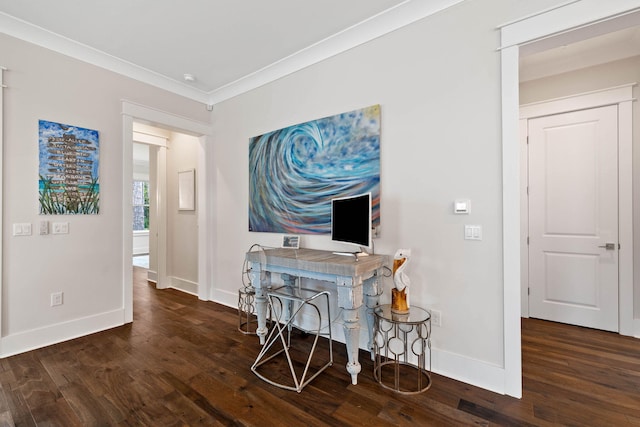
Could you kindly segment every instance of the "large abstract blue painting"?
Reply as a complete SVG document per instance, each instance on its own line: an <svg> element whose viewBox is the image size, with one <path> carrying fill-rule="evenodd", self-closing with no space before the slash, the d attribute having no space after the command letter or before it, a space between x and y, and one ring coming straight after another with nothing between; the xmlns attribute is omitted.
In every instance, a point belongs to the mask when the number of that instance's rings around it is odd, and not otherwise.
<svg viewBox="0 0 640 427"><path fill-rule="evenodd" d="M365 108L295 125L251 138L249 144L249 231L303 234L326 234L330 232L332 198L372 192L372 222L375 229L380 225L380 105L374 105Z"/></svg>

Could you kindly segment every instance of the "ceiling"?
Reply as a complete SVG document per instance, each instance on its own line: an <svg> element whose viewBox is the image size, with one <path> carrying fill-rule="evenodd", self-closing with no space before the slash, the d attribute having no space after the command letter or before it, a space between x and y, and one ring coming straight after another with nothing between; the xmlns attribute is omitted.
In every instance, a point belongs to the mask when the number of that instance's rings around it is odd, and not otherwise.
<svg viewBox="0 0 640 427"><path fill-rule="evenodd" d="M107 69L208 104L216 103L257 87L380 36L458 3L464 0L281 0L122 0L98 1L76 0L0 0L0 31ZM520 79L525 81L640 54L640 19L637 12L624 17L625 23L614 28L605 28L598 33L581 34L577 30L521 49ZM193 81L185 81L185 74L193 75Z"/></svg>
<svg viewBox="0 0 640 427"><path fill-rule="evenodd" d="M214 103L255 87L360 44L457 3L462 0L255 0L122 0L97 1L76 0L0 0L0 31L135 78L208 103ZM184 74L192 74L194 81L185 81Z"/></svg>
<svg viewBox="0 0 640 427"><path fill-rule="evenodd" d="M585 39L577 41L573 41L568 38L559 37L555 42L556 47L546 49L530 54L525 49L520 61L520 81L523 82L602 64L635 56L640 55L640 26L633 26L624 29L601 34L592 34ZM640 25L640 18L636 23Z"/></svg>

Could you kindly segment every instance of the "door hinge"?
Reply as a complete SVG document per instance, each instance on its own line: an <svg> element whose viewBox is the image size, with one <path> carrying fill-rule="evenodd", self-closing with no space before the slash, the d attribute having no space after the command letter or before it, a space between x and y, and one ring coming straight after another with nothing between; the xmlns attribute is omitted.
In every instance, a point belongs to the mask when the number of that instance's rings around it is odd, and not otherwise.
<svg viewBox="0 0 640 427"><path fill-rule="evenodd" d="M528 286L527 291L527 295L530 295L530 289Z"/></svg>
<svg viewBox="0 0 640 427"><path fill-rule="evenodd" d="M526 239L527 245L529 245L529 237L528 235Z"/></svg>
<svg viewBox="0 0 640 427"><path fill-rule="evenodd" d="M622 249L621 248L621 246L619 242L618 244L618 250Z"/></svg>
<svg viewBox="0 0 640 427"><path fill-rule="evenodd" d="M529 136L527 136L526 139L526 143L528 146L529 142Z"/></svg>

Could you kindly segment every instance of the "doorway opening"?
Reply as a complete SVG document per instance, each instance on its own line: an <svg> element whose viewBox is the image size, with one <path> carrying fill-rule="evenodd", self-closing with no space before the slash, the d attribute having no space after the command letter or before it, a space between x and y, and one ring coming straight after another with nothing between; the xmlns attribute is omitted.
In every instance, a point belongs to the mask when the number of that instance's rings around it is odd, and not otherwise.
<svg viewBox="0 0 640 427"><path fill-rule="evenodd" d="M632 84L523 106L520 110L522 132L521 149L522 258L522 316L537 318L615 332L619 332L619 313L623 312L633 293L633 285L625 274L631 267L623 257L622 243L630 245L626 237L632 233L631 209L632 163Z"/></svg>
<svg viewBox="0 0 640 427"><path fill-rule="evenodd" d="M211 229L207 216L208 198L205 189L212 186L207 181L207 141L210 130L210 125L124 101L122 105L123 127L123 205L125 209L123 216L123 263L125 267L124 290L125 322L133 321L133 233L133 204L132 200L134 129L136 134L135 141L147 144L150 148L149 154L150 164L149 236L150 272L154 267L154 250L155 254L156 282L158 288L172 287L197 295L199 299L210 300L210 271L205 262L209 257L207 230ZM178 210L178 172L184 169L195 169L193 210ZM157 130L163 131L164 142L158 140ZM155 130L144 132L139 131L151 128ZM169 146L173 153L168 156Z"/></svg>
<svg viewBox="0 0 640 427"><path fill-rule="evenodd" d="M136 133L134 129L133 158L132 215L133 222L132 233L133 245L132 249L133 253L133 266L149 270L150 247L149 242L150 238L149 233L151 221L151 200L152 192L150 174L150 148L147 144L136 142Z"/></svg>
<svg viewBox="0 0 640 427"><path fill-rule="evenodd" d="M565 35L580 40L590 37L597 31L603 34L634 25L638 25L637 15L640 11L640 1L630 1L622 5L600 2L569 2L504 25L500 27L501 35L502 106L503 230L504 317L505 383L505 393L519 398L522 394L521 332L520 328L521 306L520 296L522 242L520 238L521 221L520 196L520 148L518 144L519 78L519 57L530 47L534 46L540 50L549 49L545 42L556 43L561 39L554 37ZM630 283L631 295L621 296L620 327L621 332L640 336L640 326L633 316L633 235L619 236L628 240L621 246L626 249L620 257L630 268L630 277L624 277L625 283ZM630 207L620 212L632 212ZM623 301L624 296L629 300Z"/></svg>

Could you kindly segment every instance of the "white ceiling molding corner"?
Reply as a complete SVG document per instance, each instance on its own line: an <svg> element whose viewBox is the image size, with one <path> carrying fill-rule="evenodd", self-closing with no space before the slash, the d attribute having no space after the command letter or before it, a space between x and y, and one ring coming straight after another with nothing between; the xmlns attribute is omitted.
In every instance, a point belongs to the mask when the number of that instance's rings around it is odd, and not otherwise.
<svg viewBox="0 0 640 427"><path fill-rule="evenodd" d="M186 85L182 83L98 50L9 15L0 11L0 32L8 35L57 52L73 58L151 85L205 104L208 102L208 96L205 92Z"/></svg>
<svg viewBox="0 0 640 427"><path fill-rule="evenodd" d="M209 104L213 105L259 87L365 43L462 2L463 0L408 0L398 5L389 9L295 53L225 86L210 92Z"/></svg>

